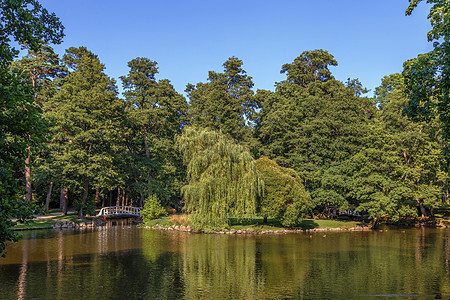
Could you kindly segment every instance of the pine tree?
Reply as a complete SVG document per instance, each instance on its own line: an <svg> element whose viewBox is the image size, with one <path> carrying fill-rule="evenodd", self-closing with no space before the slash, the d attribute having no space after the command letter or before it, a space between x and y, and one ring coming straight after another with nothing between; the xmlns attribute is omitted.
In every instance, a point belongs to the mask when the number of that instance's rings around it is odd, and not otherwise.
<svg viewBox="0 0 450 300"><path fill-rule="evenodd" d="M53 48L44 44L37 50L33 50L27 45L22 46L24 49L28 49L28 53L21 59L12 63L12 69L21 70L30 81L33 88L34 100L37 105L41 108L43 107L43 103L56 91L56 87L53 81L56 77L61 78L67 75L67 68L61 65L59 59L58 55L54 53ZM25 164L26 199L31 200L32 198L32 193L31 178L32 172L31 168L32 162L32 151L31 146L27 146L28 153ZM46 211L48 211L48 206L46 206ZM38 150L34 149L34 153Z"/></svg>
<svg viewBox="0 0 450 300"><path fill-rule="evenodd" d="M177 196L182 181L183 167L175 151L174 144L174 137L180 133L186 122L187 103L184 97L175 91L169 80L164 79L157 81L155 76L158 72L157 63L147 58L138 57L128 63L130 70L127 76L122 76L126 108L127 121L126 132L126 147L129 152L124 159L127 163L128 183L139 196L142 205L145 198L156 193L163 202L167 204L173 198Z"/></svg>
<svg viewBox="0 0 450 300"><path fill-rule="evenodd" d="M61 87L51 100L45 105L46 115L53 123L52 132L52 142L55 146L55 164L62 174L63 188L66 194L69 188L74 193L82 193L81 200L74 205L79 209L79 216L83 218L83 211L90 188L108 185L119 185L120 178L114 161L115 155L113 148L119 130L122 117L122 105L117 96L117 88L114 80L105 75L103 66L96 55L89 51L84 47L69 48L63 58L64 63L73 70L68 76Z"/></svg>
<svg viewBox="0 0 450 300"><path fill-rule="evenodd" d="M243 62L235 57L231 57L223 64L224 72L218 73L210 70L207 83L199 83L195 86L191 84L187 85L186 91L190 100L190 114L193 124L200 128L209 128L222 131L224 133L229 135L239 143L254 147L254 143L252 130L254 126L254 118L259 106L254 97L252 77L248 76L242 68Z"/></svg>

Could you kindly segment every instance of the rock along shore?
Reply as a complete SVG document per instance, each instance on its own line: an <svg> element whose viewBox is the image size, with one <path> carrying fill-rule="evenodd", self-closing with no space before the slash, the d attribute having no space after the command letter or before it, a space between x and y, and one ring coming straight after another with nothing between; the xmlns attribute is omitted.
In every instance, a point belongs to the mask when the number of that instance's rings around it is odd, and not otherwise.
<svg viewBox="0 0 450 300"><path fill-rule="evenodd" d="M177 231L197 233L225 234L251 234L255 235L264 234L282 234L299 233L322 232L359 231L371 231L370 227L365 227L357 226L359 227L341 228L332 228L320 227L312 229L290 229L268 230L256 230L252 228L241 229L239 230L234 229L217 231L206 232L198 231L193 230L190 226L176 225L167 226L157 225L152 226L142 226L143 228L156 230L173 231Z"/></svg>

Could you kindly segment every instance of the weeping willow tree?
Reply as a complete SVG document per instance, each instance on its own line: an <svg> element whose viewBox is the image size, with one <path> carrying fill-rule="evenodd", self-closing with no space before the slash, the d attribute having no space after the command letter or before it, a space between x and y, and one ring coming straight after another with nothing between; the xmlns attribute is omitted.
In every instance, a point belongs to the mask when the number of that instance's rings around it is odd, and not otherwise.
<svg viewBox="0 0 450 300"><path fill-rule="evenodd" d="M248 151L220 132L192 127L185 127L183 133L177 140L178 149L183 153L183 159L187 166L188 184L181 189L185 204L185 209L191 216L191 226L197 230L215 230L227 227L230 217L241 219L246 215L251 216L255 214L256 202L263 191L263 182L256 168L255 161Z"/></svg>

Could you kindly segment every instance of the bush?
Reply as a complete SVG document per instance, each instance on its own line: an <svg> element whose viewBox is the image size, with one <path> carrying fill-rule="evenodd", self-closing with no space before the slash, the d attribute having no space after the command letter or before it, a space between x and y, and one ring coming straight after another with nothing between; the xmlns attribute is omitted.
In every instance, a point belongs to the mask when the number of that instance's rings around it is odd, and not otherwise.
<svg viewBox="0 0 450 300"><path fill-rule="evenodd" d="M259 199L258 208L258 213L265 218L276 218L285 227L296 227L309 212L312 206L311 196L305 189L301 179L297 173L292 169L281 167L275 162L266 157L262 157L256 161L257 168L264 180L264 195Z"/></svg>
<svg viewBox="0 0 450 300"><path fill-rule="evenodd" d="M161 205L157 195L153 194L146 199L143 210L141 212L142 217L144 222L150 221L150 220L158 218L158 217L167 215L166 211Z"/></svg>

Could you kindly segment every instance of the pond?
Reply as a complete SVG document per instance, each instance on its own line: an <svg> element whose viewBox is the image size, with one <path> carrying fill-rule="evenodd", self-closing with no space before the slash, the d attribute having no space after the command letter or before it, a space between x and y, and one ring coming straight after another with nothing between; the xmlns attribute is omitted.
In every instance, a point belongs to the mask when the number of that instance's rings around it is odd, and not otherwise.
<svg viewBox="0 0 450 300"><path fill-rule="evenodd" d="M87 231L28 231L20 242L10 245L6 258L0 258L0 299L7 299L433 299L440 293L443 299L450 299L450 229L391 229L366 232L330 232L275 235L222 235L150 230L127 226L117 226Z"/></svg>

